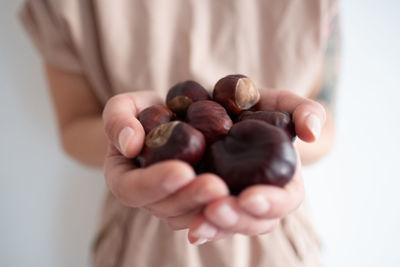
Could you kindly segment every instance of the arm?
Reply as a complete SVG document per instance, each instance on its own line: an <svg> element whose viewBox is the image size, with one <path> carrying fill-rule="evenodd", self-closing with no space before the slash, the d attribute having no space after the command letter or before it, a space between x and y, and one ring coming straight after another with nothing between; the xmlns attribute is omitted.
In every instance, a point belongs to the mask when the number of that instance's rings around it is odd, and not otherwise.
<svg viewBox="0 0 400 267"><path fill-rule="evenodd" d="M310 96L310 98L315 100L323 105L326 110L327 116L326 123L322 129L320 137L316 142L310 143L305 143L300 140L296 140L296 145L300 152L303 165L311 164L318 160L328 153L329 153L333 146L335 137L335 113L335 102L337 90L337 82L339 74L339 70L341 49L341 39L339 19L337 15L332 21L331 26L331 32L327 42L327 45L323 60L322 72L315 91Z"/></svg>
<svg viewBox="0 0 400 267"><path fill-rule="evenodd" d="M59 131L63 148L68 155L80 162L86 165L97 167L102 167L107 147L107 140L103 130L102 111L102 105L95 96L89 83L83 75L74 73L69 73L47 63L45 67L48 82L57 117Z"/></svg>

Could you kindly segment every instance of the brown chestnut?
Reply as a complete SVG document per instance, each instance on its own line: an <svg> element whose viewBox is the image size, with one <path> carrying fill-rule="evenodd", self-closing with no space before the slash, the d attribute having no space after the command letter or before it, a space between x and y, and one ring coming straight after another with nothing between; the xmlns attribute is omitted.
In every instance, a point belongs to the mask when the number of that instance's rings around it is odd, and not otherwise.
<svg viewBox="0 0 400 267"><path fill-rule="evenodd" d="M231 119L224 108L218 103L214 101L207 100L203 100L194 103L190 105L187 111L186 121L195 128L203 133L208 143L211 143L216 141L227 135L227 134L233 123Z"/></svg>
<svg viewBox="0 0 400 267"><path fill-rule="evenodd" d="M210 96L206 89L198 83L194 81L190 80L178 83L169 89L166 99L166 103L169 108L178 115L184 118L187 108L194 102L202 100L209 100Z"/></svg>
<svg viewBox="0 0 400 267"><path fill-rule="evenodd" d="M239 74L234 75L229 75L219 80L216 84L213 91L213 96L214 100L220 103L227 110L229 114L234 115L239 115L243 110L247 110L251 108L259 102L260 96L259 90L256 86L247 76Z"/></svg>
<svg viewBox="0 0 400 267"><path fill-rule="evenodd" d="M260 120L273 125L282 129L289 137L293 142L296 137L295 129L291 114L285 111L260 110L261 111L245 111L239 116L238 120L241 121L249 119L253 119Z"/></svg>
<svg viewBox="0 0 400 267"><path fill-rule="evenodd" d="M141 154L138 158L139 163L143 168L157 162L170 159L178 159L186 162L192 165L194 165L200 161L204 153L206 146L205 138L202 133L185 122L177 121L174 121L162 124L152 130L146 137L144 147Z"/></svg>
<svg viewBox="0 0 400 267"><path fill-rule="evenodd" d="M247 187L258 184L266 184L279 186L283 186L291 180L295 172L297 159L295 151L288 136L279 128L258 120L253 120L249 119L236 123L230 130L227 137L211 145L207 160L213 171L225 180L232 194L238 194Z"/></svg>
<svg viewBox="0 0 400 267"><path fill-rule="evenodd" d="M167 108L163 106L159 105L153 105L141 111L138 116L138 119L141 123L144 129L146 134L147 134L154 128L160 125L171 121L174 120L175 116L173 112Z"/></svg>

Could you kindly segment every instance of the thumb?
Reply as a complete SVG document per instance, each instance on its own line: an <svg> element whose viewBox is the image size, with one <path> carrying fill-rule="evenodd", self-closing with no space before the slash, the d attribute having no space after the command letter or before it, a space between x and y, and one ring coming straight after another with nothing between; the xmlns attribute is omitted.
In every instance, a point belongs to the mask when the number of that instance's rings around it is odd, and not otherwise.
<svg viewBox="0 0 400 267"><path fill-rule="evenodd" d="M116 95L108 100L103 112L103 120L106 134L110 143L120 151L120 153L127 157L132 158L139 154L142 148L145 136L144 130L141 124L136 117L139 112L150 105L157 104L161 102L158 96L153 92L148 92L142 91L140 92L135 92Z"/></svg>
<svg viewBox="0 0 400 267"><path fill-rule="evenodd" d="M319 103L310 99L299 96L291 92L282 90L261 90L260 92L261 96L259 106L262 109L283 110L292 113L296 131L299 138L306 142L313 142L318 139L326 119L326 112L323 106Z"/></svg>

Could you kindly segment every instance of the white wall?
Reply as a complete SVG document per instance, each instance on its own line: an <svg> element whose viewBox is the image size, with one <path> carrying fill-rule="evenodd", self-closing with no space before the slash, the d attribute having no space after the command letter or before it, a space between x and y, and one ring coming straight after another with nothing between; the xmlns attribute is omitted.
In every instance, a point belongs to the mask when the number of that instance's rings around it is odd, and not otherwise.
<svg viewBox="0 0 400 267"><path fill-rule="evenodd" d="M398 252L400 236L400 191L400 176L398 172L400 144L399 108L400 90L400 2L395 0L373 1L344 0L342 4L344 27L344 47L343 70L339 94L337 146L331 155L315 166L304 171L310 203L313 209L314 219L323 241L326 262L328 267L380 266L391 267L400 266L400 256ZM2 0L0 13L0 122L0 266L24 266L63 267L88 265L88 249L95 226L104 188L101 172L85 169L64 156L58 144L55 120L40 66L40 61L15 19L16 10L22 1Z"/></svg>
<svg viewBox="0 0 400 267"><path fill-rule="evenodd" d="M327 266L338 266L389 267L400 266L399 239L400 241L400 176L399 171L400 161L400 117L400 64L400 1L372 1L360 1L342 0L344 44L343 69L339 92L337 145L333 153L319 164L305 172L306 176L310 201L314 211L314 217L324 242Z"/></svg>
<svg viewBox="0 0 400 267"><path fill-rule="evenodd" d="M61 150L58 142L54 116L42 72L40 60L17 22L16 15L17 8L22 1L2 0L0 7L0 156L0 267L29 266L52 267L89 266L88 250L95 227L104 188L103 177L101 172L86 169L66 158Z"/></svg>

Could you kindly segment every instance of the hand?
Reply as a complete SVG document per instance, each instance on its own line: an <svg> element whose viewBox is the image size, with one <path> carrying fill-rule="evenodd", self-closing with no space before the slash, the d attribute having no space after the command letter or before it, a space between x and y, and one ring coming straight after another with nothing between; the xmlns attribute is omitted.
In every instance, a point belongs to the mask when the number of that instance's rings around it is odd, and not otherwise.
<svg viewBox="0 0 400 267"><path fill-rule="evenodd" d="M190 242L196 244L201 244L208 241L220 239L234 233L239 233L247 235L256 235L270 233L278 224L280 219L296 209L302 202L304 198L304 187L301 172L301 164L299 156L296 148L298 163L293 179L287 185L282 188L268 185L259 185L250 187L246 189L237 197L229 196L221 198L207 205L202 213L198 214L190 223L188 237ZM287 91L267 90L261 90L260 109L283 110L292 113L297 135L300 139L307 142L313 142L318 138L326 118L325 110L320 104L314 101L300 97Z"/></svg>
<svg viewBox="0 0 400 267"><path fill-rule="evenodd" d="M161 162L145 168L137 168L131 159L139 154L143 146L145 136L144 129L136 118L139 112L150 105L162 103L160 99L152 92L135 92L115 96L108 101L103 113L105 131L110 143L104 166L104 173L107 186L119 201L128 206L142 208L154 215L164 220L174 229L182 229L187 228L190 221L206 204L229 194L226 184L219 178L212 174L204 174L197 177L192 167L181 161L173 160Z"/></svg>

